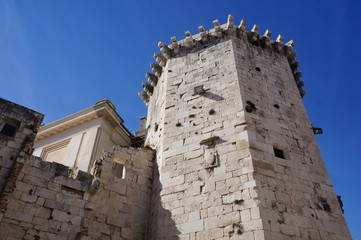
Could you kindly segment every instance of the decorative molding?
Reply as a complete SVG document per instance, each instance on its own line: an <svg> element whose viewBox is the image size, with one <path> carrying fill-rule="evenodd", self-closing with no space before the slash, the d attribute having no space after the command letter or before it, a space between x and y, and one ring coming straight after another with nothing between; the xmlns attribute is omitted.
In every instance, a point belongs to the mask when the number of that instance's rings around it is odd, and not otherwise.
<svg viewBox="0 0 361 240"><path fill-rule="evenodd" d="M68 144L69 145L71 138L64 140L60 142L53 144L44 148L43 149L40 156L43 160L47 160L47 158L49 154L62 149L67 148Z"/></svg>

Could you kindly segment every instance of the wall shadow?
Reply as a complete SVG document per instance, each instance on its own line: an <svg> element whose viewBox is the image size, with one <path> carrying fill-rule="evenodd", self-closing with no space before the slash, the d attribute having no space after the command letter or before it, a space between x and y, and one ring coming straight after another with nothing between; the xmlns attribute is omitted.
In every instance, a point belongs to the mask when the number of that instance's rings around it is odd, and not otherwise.
<svg viewBox="0 0 361 240"><path fill-rule="evenodd" d="M158 166L156 159L154 159L153 179L151 200L150 205L150 214L147 235L147 240L178 240L180 232L177 228L173 220L171 211L167 210L162 207L160 193L162 189L162 185L160 181L160 178Z"/></svg>
<svg viewBox="0 0 361 240"><path fill-rule="evenodd" d="M221 96L215 93L214 93L207 91L203 96L212 100L218 101L222 101L224 98Z"/></svg>

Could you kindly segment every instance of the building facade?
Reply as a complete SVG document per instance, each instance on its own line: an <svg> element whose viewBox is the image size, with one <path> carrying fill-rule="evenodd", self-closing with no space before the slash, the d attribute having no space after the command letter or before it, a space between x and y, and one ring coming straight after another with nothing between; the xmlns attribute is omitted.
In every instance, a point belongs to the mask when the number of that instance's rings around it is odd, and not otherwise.
<svg viewBox="0 0 361 240"><path fill-rule="evenodd" d="M41 126L35 140L33 156L41 157L44 161L56 162L71 167L74 173L80 170L90 172L95 160L102 156L103 150L106 146L131 146L131 133L124 127L122 118L118 115L114 106L109 100L102 100L97 102L94 106L90 107L79 112L45 125Z"/></svg>
<svg viewBox="0 0 361 240"><path fill-rule="evenodd" d="M334 191L314 136L317 131L309 120L302 101L304 93L293 40L283 44L283 36L279 35L276 40L270 40L271 30L259 35L257 24L249 31L244 20L237 26L231 14L226 24L220 25L217 20L213 22L214 28L207 30L200 26L199 33L193 36L187 31L183 40L178 41L172 36L170 45L158 43L161 53L153 55L157 63L151 63L152 73L145 74L148 80L141 85L145 89L138 94L149 108L147 118L141 118L141 128L134 137L123 127L121 119L110 102L100 101L92 107L42 127L35 141L34 156L27 158L12 179L11 184L3 180L4 189L12 189L0 197L7 200L2 202L0 214L0 235L2 239L160 239L178 239L185 240L218 239L276 240L289 239L351 239L338 199ZM1 141L2 146L11 146L7 142Z"/></svg>
<svg viewBox="0 0 361 240"><path fill-rule="evenodd" d="M215 20L213 29L206 31L201 25L199 34L192 36L188 30L184 40L178 41L173 37L170 47L160 42L159 47L163 54L154 56L160 65L151 64L154 75L147 74L150 83L143 83L144 91L139 94L148 106L148 133L145 144L156 150L156 160L158 165L160 182L156 189L158 207L157 220L152 227L154 239L232 239L351 239L336 195L328 175L314 136L315 130L309 120L302 101L305 92L302 88L301 73L297 70L299 63L295 60L294 41L283 43L283 36L279 35L275 41L270 39L271 31L267 30L264 35L258 33L259 26L255 25L250 31L245 29L246 22L242 20L239 26L234 25L233 16L229 16L227 24L221 25Z"/></svg>

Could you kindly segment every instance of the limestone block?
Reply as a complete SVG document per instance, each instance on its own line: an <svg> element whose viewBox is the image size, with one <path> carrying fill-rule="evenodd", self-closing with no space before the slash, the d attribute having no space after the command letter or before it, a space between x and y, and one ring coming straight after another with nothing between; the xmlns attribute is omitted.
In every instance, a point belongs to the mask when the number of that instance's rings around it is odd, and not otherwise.
<svg viewBox="0 0 361 240"><path fill-rule="evenodd" d="M25 202L31 203L35 203L37 200L38 196L36 195L31 194L27 193L26 194L25 192L21 194L21 200Z"/></svg>
<svg viewBox="0 0 361 240"><path fill-rule="evenodd" d="M251 208L251 216L252 220L259 219L260 217L260 209L257 207L253 207L255 208Z"/></svg>
<svg viewBox="0 0 361 240"><path fill-rule="evenodd" d="M321 239L321 237L319 231L320 230L312 229L308 229L309 238L313 240L320 239Z"/></svg>
<svg viewBox="0 0 361 240"><path fill-rule="evenodd" d="M216 216L212 217L209 217L205 219L204 220L204 229L207 230L213 229L219 227L219 223L220 219Z"/></svg>
<svg viewBox="0 0 361 240"><path fill-rule="evenodd" d="M18 220L18 221L31 223L33 218L33 215L25 212L16 211L16 210L9 209L5 212L4 217L5 218L9 218L14 220Z"/></svg>
<svg viewBox="0 0 361 240"><path fill-rule="evenodd" d="M47 219L51 216L51 210L46 208L40 207L38 208L37 208L34 214L34 216L42 218Z"/></svg>
<svg viewBox="0 0 361 240"><path fill-rule="evenodd" d="M46 199L44 204L44 208L45 207L52 209L56 209L62 211L67 211L69 209L69 205L65 204L61 202L48 199Z"/></svg>
<svg viewBox="0 0 361 240"><path fill-rule="evenodd" d="M51 168L50 171L54 173L56 174L54 175L68 177L69 173L69 167L55 162L52 162Z"/></svg>
<svg viewBox="0 0 361 240"><path fill-rule="evenodd" d="M2 230L1 235L4 239L14 240L17 239L23 239L25 232L21 227L14 224L2 222L0 225L0 229Z"/></svg>
<svg viewBox="0 0 361 240"><path fill-rule="evenodd" d="M244 233L239 236L232 238L233 239L246 240L250 240L254 239L257 240L259 239L254 237L254 233L252 232L246 232Z"/></svg>
<svg viewBox="0 0 361 240"><path fill-rule="evenodd" d="M284 235L294 236L298 236L299 238L300 234L300 233L297 227L293 225L287 224L281 224L280 227L281 233L286 234Z"/></svg>
<svg viewBox="0 0 361 240"><path fill-rule="evenodd" d="M263 228L262 220L260 219L256 219L258 220L253 220L245 222L242 222L243 227L245 232L249 231L262 230Z"/></svg>
<svg viewBox="0 0 361 240"><path fill-rule="evenodd" d="M339 223L325 219L322 220L325 229L327 232L334 233L342 235L346 234L345 233L341 227Z"/></svg>
<svg viewBox="0 0 361 240"><path fill-rule="evenodd" d="M20 191L29 193L31 190L31 192L35 192L36 188L36 186L22 182L18 181L16 184L16 189Z"/></svg>
<svg viewBox="0 0 361 240"><path fill-rule="evenodd" d="M125 225L125 220L124 218L120 218L116 216L107 216L106 221L106 223L114 226L120 227L124 227Z"/></svg>
<svg viewBox="0 0 361 240"><path fill-rule="evenodd" d="M44 188L47 184L47 180L39 178L29 175L25 175L23 179L23 183L24 182L31 185L39 186Z"/></svg>
<svg viewBox="0 0 361 240"><path fill-rule="evenodd" d="M83 208L85 204L85 201L81 199L75 199L72 198L65 200L65 204L69 204L67 205L77 207L79 208Z"/></svg>
<svg viewBox="0 0 361 240"><path fill-rule="evenodd" d="M35 192L35 195L48 199L55 200L56 198L56 193L54 191L50 191L50 190L44 188L38 187Z"/></svg>

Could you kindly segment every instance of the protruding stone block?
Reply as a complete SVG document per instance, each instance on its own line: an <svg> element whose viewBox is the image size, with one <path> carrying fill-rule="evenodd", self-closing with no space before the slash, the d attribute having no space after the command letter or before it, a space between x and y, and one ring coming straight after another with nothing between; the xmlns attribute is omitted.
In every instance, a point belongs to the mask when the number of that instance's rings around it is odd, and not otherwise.
<svg viewBox="0 0 361 240"><path fill-rule="evenodd" d="M297 71L300 65L301 64L297 61L293 62L290 64L290 66L291 68L294 73Z"/></svg>
<svg viewBox="0 0 361 240"><path fill-rule="evenodd" d="M165 67L167 60L163 55L158 53L154 53L153 56L154 59L163 67Z"/></svg>
<svg viewBox="0 0 361 240"><path fill-rule="evenodd" d="M217 38L222 38L223 34L222 35L222 30L221 28L218 20L214 20L213 23L215 31L215 34Z"/></svg>
<svg viewBox="0 0 361 240"><path fill-rule="evenodd" d="M185 41L188 49L192 49L195 45L195 43L193 38L190 32L191 31L186 31L185 34L186 37Z"/></svg>
<svg viewBox="0 0 361 240"><path fill-rule="evenodd" d="M154 88L151 84L147 82L143 82L142 85L143 88L146 93L150 96L152 96Z"/></svg>
<svg viewBox="0 0 361 240"><path fill-rule="evenodd" d="M181 51L180 47L177 41L175 36L171 37L172 44L171 44L174 54L179 54Z"/></svg>
<svg viewBox="0 0 361 240"><path fill-rule="evenodd" d="M270 37L272 33L271 30L267 29L263 36L260 39L262 48L263 47L268 47L266 48L270 47L271 44Z"/></svg>
<svg viewBox="0 0 361 240"><path fill-rule="evenodd" d="M79 170L76 177L76 180L78 180L85 183L90 184L92 182L93 178L93 176L89 173Z"/></svg>
<svg viewBox="0 0 361 240"><path fill-rule="evenodd" d="M265 37L270 38L272 33L272 31L268 29L267 29L264 35Z"/></svg>
<svg viewBox="0 0 361 240"><path fill-rule="evenodd" d="M306 91L305 90L301 88L300 90L299 88L299 91L302 99L306 94Z"/></svg>
<svg viewBox="0 0 361 240"><path fill-rule="evenodd" d="M246 20L242 19L240 22L240 23L238 27L238 37L245 39L247 39L246 28L246 22L247 24Z"/></svg>
<svg viewBox="0 0 361 240"><path fill-rule="evenodd" d="M290 53L287 57L289 63L293 62L296 58L298 54L297 53L296 51L294 51L290 52Z"/></svg>
<svg viewBox="0 0 361 240"><path fill-rule="evenodd" d="M239 28L239 29L242 33L243 32L246 30L246 25L247 21L243 19L240 21Z"/></svg>
<svg viewBox="0 0 361 240"><path fill-rule="evenodd" d="M253 28L252 28L251 32L257 33L258 35L258 31L260 27L258 26L260 25L254 24Z"/></svg>
<svg viewBox="0 0 361 240"><path fill-rule="evenodd" d="M290 40L290 41L286 43L283 47L284 55L289 56L293 50L293 48L295 44L296 43L292 40Z"/></svg>
<svg viewBox="0 0 361 240"><path fill-rule="evenodd" d="M304 86L304 81L298 81L297 84L297 86L301 88L302 87Z"/></svg>
<svg viewBox="0 0 361 240"><path fill-rule="evenodd" d="M160 41L159 43L158 41L158 46L160 49L160 50L168 60L171 56L171 52L169 48L164 43Z"/></svg>
<svg viewBox="0 0 361 240"><path fill-rule="evenodd" d="M155 75L151 73L146 73L145 77L146 77L153 87L155 87L157 85L158 81L158 77Z"/></svg>
<svg viewBox="0 0 361 240"><path fill-rule="evenodd" d="M286 46L290 47L294 47L295 45L295 41L293 40L291 40L285 44Z"/></svg>
<svg viewBox="0 0 361 240"><path fill-rule="evenodd" d="M201 39L204 44L208 42L208 38L207 33L206 33L204 28L203 26L199 26L198 29L200 33Z"/></svg>
<svg viewBox="0 0 361 240"><path fill-rule="evenodd" d="M56 176L63 176L67 177L69 174L69 167L55 162L52 162L52 165L50 171L54 172Z"/></svg>
<svg viewBox="0 0 361 240"><path fill-rule="evenodd" d="M236 35L236 29L234 23L234 16L232 15L228 15L227 28L229 36L230 35Z"/></svg>
<svg viewBox="0 0 361 240"><path fill-rule="evenodd" d="M302 72L295 72L294 75L295 81L297 82L301 79L302 75Z"/></svg>
<svg viewBox="0 0 361 240"><path fill-rule="evenodd" d="M281 52L283 47L283 43L284 37L280 34L279 34L276 40L273 44L274 48L276 52Z"/></svg>
<svg viewBox="0 0 361 240"><path fill-rule="evenodd" d="M259 26L256 24L255 23L252 29L249 33L249 38L250 42L254 42L258 40L258 37L259 33L258 35Z"/></svg>
<svg viewBox="0 0 361 240"><path fill-rule="evenodd" d="M157 77L160 77L162 73L162 67L158 64L154 63L150 63L150 66L152 70L152 72L154 72Z"/></svg>
<svg viewBox="0 0 361 240"><path fill-rule="evenodd" d="M138 96L142 99L145 104L148 105L150 98L148 94L144 91L140 91L139 93L138 91Z"/></svg>
<svg viewBox="0 0 361 240"><path fill-rule="evenodd" d="M282 43L283 44L284 37L280 34L279 34L276 40L276 42Z"/></svg>

